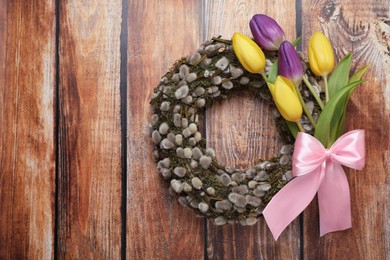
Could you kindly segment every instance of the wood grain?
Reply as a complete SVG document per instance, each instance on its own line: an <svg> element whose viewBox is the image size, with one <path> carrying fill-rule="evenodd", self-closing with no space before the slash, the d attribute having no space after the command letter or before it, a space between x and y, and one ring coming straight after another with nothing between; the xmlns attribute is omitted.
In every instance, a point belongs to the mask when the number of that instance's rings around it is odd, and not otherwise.
<svg viewBox="0 0 390 260"><path fill-rule="evenodd" d="M83 1L72 0L60 2L60 76L59 97L60 101L59 136L59 142L58 233L58 257L69 259L88 259L92 258L103 259L119 259L121 255L121 134L120 107L120 41L122 4L120 0L108 1Z"/></svg>
<svg viewBox="0 0 390 260"><path fill-rule="evenodd" d="M390 164L390 144L389 140L390 116L390 66L390 45L389 6L387 1L342 1L337 3L329 1L318 1L312 2L304 0L302 4L303 8L303 22L304 46L306 46L311 33L316 30L323 30L332 42L336 56L340 58L353 50L353 67L358 68L367 63L371 65L370 71L366 77L367 81L355 93L348 108L347 130L363 128L366 132L366 141L367 151L366 166L362 171L346 170L350 186L353 221L351 229L326 235L319 239L318 214L317 203L313 203L305 212L304 219L304 256L311 259L390 259L390 253L390 209L388 201L390 194L389 176Z"/></svg>
<svg viewBox="0 0 390 260"><path fill-rule="evenodd" d="M271 157L277 155L282 143L277 133L273 120L273 109L259 98L253 96L248 92L230 98L222 103L216 104L206 111L207 133L208 146L216 148L217 158L225 163L239 168L253 166L258 159ZM215 226L212 221L208 221L207 247L208 257L214 259L298 259L300 255L299 246L300 246L299 221L294 221L280 238L279 242L275 242L265 223L264 219L260 218L258 224L250 227L245 227L238 224L231 226ZM284 29L288 40L295 40L295 8L278 8L284 1L237 1L221 0L219 1L206 1L206 18L205 22L206 38L220 35L230 38L234 32L240 32L250 36L249 21L255 13L264 13L274 17Z"/></svg>
<svg viewBox="0 0 390 260"><path fill-rule="evenodd" d="M183 207L178 203L177 198L171 196L168 191L168 186L156 170L156 165L152 158L152 143L148 136L146 127L151 115L150 96L161 78L176 60L196 50L201 41L202 31L201 21L203 9L199 1L174 0L170 1L147 1L136 0L129 1L128 40L128 151L127 228L127 259L202 259L204 254L204 220L197 218L193 211Z"/></svg>
<svg viewBox="0 0 390 260"><path fill-rule="evenodd" d="M55 7L52 1L29 2L23 1L0 1L0 138L0 259L21 259L29 257L37 259L50 259L54 257L54 202L55 178L54 123L55 57Z"/></svg>
<svg viewBox="0 0 390 260"><path fill-rule="evenodd" d="M0 1L0 259L118 259L125 256L129 259L390 259L390 133L390 8L386 0L351 1L298 0L296 9L296 3L283 1L183 0L152 1L132 0L122 6L124 0L102 1L47 1ZM257 225L250 227L236 225L220 227L195 216L192 211L181 206L168 192L168 186L157 172L151 154L152 146L145 128L151 115L150 96L159 79L175 60L196 50L200 43L213 36L220 35L229 38L235 31L250 35L248 21L255 13L265 13L275 18L285 30L288 40L296 39L296 27L303 32L302 44L304 52L312 32L319 30L329 36L338 59L353 50L353 69L371 63L366 83L355 92L348 108L347 130L362 128L366 130L367 160L363 171L346 170L350 186L354 228L319 237L318 206L315 200L304 213L303 226L296 219L275 243L262 217ZM207 109L206 118L208 146L215 148L220 160L237 167L250 167L259 159L275 155L281 144L274 127L272 109L257 97L244 93ZM128 35L127 68L127 96L120 96L121 67L120 35L126 29ZM59 4L59 84L56 92L56 3ZM127 102L127 123L121 126L121 102L125 98ZM123 191L126 195L126 227L122 226L121 210ZM122 143L122 129L127 126L127 143ZM56 145L58 149L58 177L56 181ZM127 172L121 172L125 155ZM126 9L128 17L122 17L122 8ZM123 174L127 174L127 183L122 183ZM56 198L58 202L57 220L55 209ZM123 145L128 154L122 154Z"/></svg>

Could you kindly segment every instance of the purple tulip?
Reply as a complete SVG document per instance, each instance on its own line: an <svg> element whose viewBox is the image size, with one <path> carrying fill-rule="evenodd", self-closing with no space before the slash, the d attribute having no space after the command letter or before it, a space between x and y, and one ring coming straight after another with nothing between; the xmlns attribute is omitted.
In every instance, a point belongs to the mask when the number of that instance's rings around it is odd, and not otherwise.
<svg viewBox="0 0 390 260"><path fill-rule="evenodd" d="M280 44L284 41L285 35L283 30L274 19L265 15L260 14L256 14L250 21L250 28L254 38L255 42L261 47L267 50L271 50L275 51L279 49Z"/></svg>
<svg viewBox="0 0 390 260"><path fill-rule="evenodd" d="M278 74L283 76L289 79L297 86L301 81L303 76L303 68L300 57L298 55L293 45L289 41L284 41L280 46L279 50L278 63Z"/></svg>

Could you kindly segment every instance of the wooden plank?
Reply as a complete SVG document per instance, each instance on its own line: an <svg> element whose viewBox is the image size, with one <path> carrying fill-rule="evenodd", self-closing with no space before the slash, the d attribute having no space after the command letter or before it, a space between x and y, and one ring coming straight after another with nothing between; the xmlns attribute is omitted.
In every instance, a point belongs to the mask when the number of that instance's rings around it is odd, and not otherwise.
<svg viewBox="0 0 390 260"><path fill-rule="evenodd" d="M212 106L206 113L208 146L215 147L218 159L235 167L252 167L259 158L270 158L277 155L282 143L279 138L273 122L273 110L259 98L253 97L249 92L227 99L229 100ZM231 226L215 226L212 221L208 221L207 250L209 258L218 259L298 259L300 254L299 248L300 244L299 220L294 221L281 236L276 243L265 223L264 218L260 218L258 224L250 227L245 227L238 224ZM206 1L206 38L220 35L230 38L234 32L240 32L250 36L249 21L255 13L264 13L274 17L284 29L288 40L292 41L296 38L295 31L295 6L293 5L288 8L279 8L285 1L239 1L219 0L219 1Z"/></svg>
<svg viewBox="0 0 390 260"><path fill-rule="evenodd" d="M169 186L156 170L156 165L152 158L152 142L147 135L146 122L150 121L151 109L149 102L151 96L160 79L176 60L196 50L201 42L202 31L201 20L202 16L201 1L187 1L173 0L161 2L156 0L152 1L133 0L129 2L128 23L128 155L127 240L127 259L202 259L204 254L204 220L196 217L195 213L179 204L176 197L172 197L167 190Z"/></svg>
<svg viewBox="0 0 390 260"><path fill-rule="evenodd" d="M55 7L53 1L10 1L0 0L0 139L0 259L24 259L30 257L34 259L54 259L54 212L55 168L54 121L55 61Z"/></svg>
<svg viewBox="0 0 390 260"><path fill-rule="evenodd" d="M304 257L310 259L374 259L390 259L390 227L389 223L390 215L390 209L388 200L390 193L388 177L390 170L390 146L388 129L390 128L390 69L388 65L390 61L389 51L390 45L389 8L388 1L344 1L333 3L312 2L304 0L302 4L303 10L303 23L304 45L306 47L311 33L317 30L323 30L330 39L338 59L353 50L353 67L358 68L368 63L372 65L369 73L366 77L367 82L356 91L348 108L347 130L363 128L366 132L366 139L367 155L366 166L363 171L346 170L350 185L352 209L352 229L329 234L319 239L318 214L317 203L313 203L304 213Z"/></svg>
<svg viewBox="0 0 390 260"><path fill-rule="evenodd" d="M82 1L73 0L60 2L60 78L59 97L60 101L59 142L58 235L58 257L76 259L80 258L117 259L121 257L121 132L120 105L120 41L122 4L120 0L106 1Z"/></svg>

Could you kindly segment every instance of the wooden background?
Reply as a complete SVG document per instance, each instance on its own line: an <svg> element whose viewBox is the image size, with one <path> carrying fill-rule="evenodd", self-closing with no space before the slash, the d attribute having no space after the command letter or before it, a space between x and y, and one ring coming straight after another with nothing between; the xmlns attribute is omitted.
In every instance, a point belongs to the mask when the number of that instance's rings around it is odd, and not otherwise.
<svg viewBox="0 0 390 260"><path fill-rule="evenodd" d="M390 259L390 138L390 4L384 0L297 1L268 0L198 0L108 0L104 1L76 0L0 0L0 259L91 259L383 259ZM364 171L347 170L351 193L354 228L319 238L317 202L313 202L284 232L278 242L274 241L263 219L250 228L237 225L218 227L179 205L169 194L167 186L156 171L151 155L151 143L147 135L146 126L151 114L150 96L159 79L175 60L194 51L200 43L213 36L221 35L228 38L236 31L251 35L247 24L255 13L264 13L274 17L284 29L289 40L304 36L300 48L305 52L312 31L323 30L331 39L336 55L340 57L353 50L354 69L367 63L372 65L366 83L356 91L348 108L347 129L366 128L367 162ZM257 158L276 154L280 146L268 107L247 93L209 109L206 114L208 145L216 148L218 157L228 164L245 167L253 164ZM219 138L218 131L227 131L224 139Z"/></svg>

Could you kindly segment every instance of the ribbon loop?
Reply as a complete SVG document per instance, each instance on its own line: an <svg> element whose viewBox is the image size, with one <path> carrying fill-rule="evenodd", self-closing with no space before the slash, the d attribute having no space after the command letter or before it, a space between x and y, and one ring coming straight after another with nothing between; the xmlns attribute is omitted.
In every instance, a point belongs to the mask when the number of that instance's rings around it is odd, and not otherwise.
<svg viewBox="0 0 390 260"><path fill-rule="evenodd" d="M365 145L364 130L355 130L346 133L342 136L334 143L330 149L331 151L333 160L341 164L354 169L360 170L364 167L365 163Z"/></svg>
<svg viewBox="0 0 390 260"><path fill-rule="evenodd" d="M363 169L365 162L365 153L364 130L355 130L347 133L342 136L334 143L330 149L325 149L321 143L312 136L304 133L299 133L295 142L293 158L293 175L298 176L291 181L273 197L264 210L263 214L268 225L276 241L284 229L306 208L318 191L319 208L320 214L320 235L335 231L343 230L351 227L350 195L348 181L341 165L344 165L354 169Z"/></svg>

